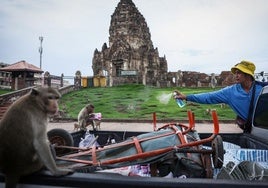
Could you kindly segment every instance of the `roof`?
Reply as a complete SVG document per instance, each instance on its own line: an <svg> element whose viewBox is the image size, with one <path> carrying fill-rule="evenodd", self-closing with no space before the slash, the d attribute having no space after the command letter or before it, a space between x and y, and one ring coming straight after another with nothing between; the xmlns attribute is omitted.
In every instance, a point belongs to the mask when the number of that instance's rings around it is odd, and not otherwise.
<svg viewBox="0 0 268 188"><path fill-rule="evenodd" d="M10 65L2 68L0 68L0 71L12 72L21 71L27 71L39 73L43 73L45 71L43 71L39 68L34 65L30 64L23 60L21 61L20 61L16 63Z"/></svg>

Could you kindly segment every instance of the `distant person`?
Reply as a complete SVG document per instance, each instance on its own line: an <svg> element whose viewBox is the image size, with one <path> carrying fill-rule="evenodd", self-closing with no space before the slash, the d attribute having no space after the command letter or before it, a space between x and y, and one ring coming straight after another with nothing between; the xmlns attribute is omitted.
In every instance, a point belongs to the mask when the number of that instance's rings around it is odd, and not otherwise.
<svg viewBox="0 0 268 188"><path fill-rule="evenodd" d="M255 66L252 62L246 61L241 61L241 62L232 67L231 71L235 76L236 83L230 86L228 86L217 91L209 92L205 93L184 95L178 91L174 91L178 94L173 98L178 98L183 100L190 101L202 104L215 104L224 103L229 105L237 115L236 122L240 128L244 130L244 132L251 132L251 122L253 110L254 106L263 86L260 82L255 81L254 76ZM253 98L252 105L251 102L252 97Z"/></svg>

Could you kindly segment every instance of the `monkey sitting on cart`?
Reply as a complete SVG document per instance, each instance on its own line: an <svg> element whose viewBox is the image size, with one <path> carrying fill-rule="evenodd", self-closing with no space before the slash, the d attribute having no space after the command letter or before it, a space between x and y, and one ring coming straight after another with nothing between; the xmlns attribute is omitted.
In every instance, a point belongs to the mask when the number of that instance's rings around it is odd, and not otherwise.
<svg viewBox="0 0 268 188"><path fill-rule="evenodd" d="M34 88L27 94L21 97L11 105L0 122L0 169L5 175L6 187L16 187L19 181L21 176L27 175L39 171L45 167L55 176L60 176L69 174L74 171L71 169L61 168L57 166L52 154L47 136L47 131L48 117L58 112L58 100L61 96L59 92L53 88L47 87L49 88Z"/></svg>

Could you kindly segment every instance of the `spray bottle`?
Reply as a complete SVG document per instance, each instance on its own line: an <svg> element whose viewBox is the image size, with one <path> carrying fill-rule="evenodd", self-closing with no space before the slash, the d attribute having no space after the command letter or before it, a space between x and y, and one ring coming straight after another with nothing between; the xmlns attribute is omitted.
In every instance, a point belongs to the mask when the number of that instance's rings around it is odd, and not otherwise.
<svg viewBox="0 0 268 188"><path fill-rule="evenodd" d="M174 97L176 101L176 102L180 108L184 107L185 105L185 104L182 99L175 98L175 97L179 94L175 91L173 94L173 98Z"/></svg>

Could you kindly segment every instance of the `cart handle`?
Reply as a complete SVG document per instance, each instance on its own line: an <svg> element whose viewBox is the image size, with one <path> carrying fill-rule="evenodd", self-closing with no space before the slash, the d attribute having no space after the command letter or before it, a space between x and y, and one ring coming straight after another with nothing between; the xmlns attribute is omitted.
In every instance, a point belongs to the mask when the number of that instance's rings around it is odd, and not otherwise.
<svg viewBox="0 0 268 188"><path fill-rule="evenodd" d="M175 126L173 125L178 125L182 128L184 128L186 129L182 131L182 133L183 135L189 132L195 128L195 122L194 113L190 110L187 111L187 112L189 124L188 126L180 123L171 123L165 124L157 129L158 130L165 128Z"/></svg>
<svg viewBox="0 0 268 188"><path fill-rule="evenodd" d="M212 133L216 134L219 134L219 123L217 113L215 109L213 110L212 111L212 116L214 127L214 132Z"/></svg>

